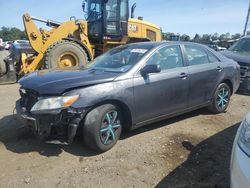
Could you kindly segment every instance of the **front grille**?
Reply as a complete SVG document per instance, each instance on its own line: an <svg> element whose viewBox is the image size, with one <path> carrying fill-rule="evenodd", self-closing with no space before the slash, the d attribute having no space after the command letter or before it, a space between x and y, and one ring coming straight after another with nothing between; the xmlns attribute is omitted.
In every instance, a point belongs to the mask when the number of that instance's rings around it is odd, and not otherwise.
<svg viewBox="0 0 250 188"><path fill-rule="evenodd" d="M19 90L21 98L20 102L21 106L22 107L26 109L26 111L30 112L31 109L38 100L39 95L35 92L30 90L27 90L22 88Z"/></svg>
<svg viewBox="0 0 250 188"><path fill-rule="evenodd" d="M244 78L248 76L248 72L250 71L250 67L246 66L240 66L240 73L241 77L243 77Z"/></svg>

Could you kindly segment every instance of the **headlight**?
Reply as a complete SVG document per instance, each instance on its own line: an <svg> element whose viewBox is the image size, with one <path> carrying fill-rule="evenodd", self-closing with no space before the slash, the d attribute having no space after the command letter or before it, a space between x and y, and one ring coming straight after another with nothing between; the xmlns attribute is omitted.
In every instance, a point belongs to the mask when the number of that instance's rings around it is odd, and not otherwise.
<svg viewBox="0 0 250 188"><path fill-rule="evenodd" d="M238 141L238 144L243 151L250 156L250 126L249 122L246 121L248 120L244 120L241 125Z"/></svg>
<svg viewBox="0 0 250 188"><path fill-rule="evenodd" d="M42 113L59 113L61 110L62 109L66 108L72 105L79 97L80 96L76 95L74 96L67 96L53 97L40 99L32 108L31 111L33 114Z"/></svg>

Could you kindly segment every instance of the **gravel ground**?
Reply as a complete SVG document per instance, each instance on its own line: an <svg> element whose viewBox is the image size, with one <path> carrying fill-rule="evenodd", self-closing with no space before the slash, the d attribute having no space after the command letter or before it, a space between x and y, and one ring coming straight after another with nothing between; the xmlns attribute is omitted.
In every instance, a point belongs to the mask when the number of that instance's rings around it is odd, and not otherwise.
<svg viewBox="0 0 250 188"><path fill-rule="evenodd" d="M238 94L233 96L228 111L222 114L214 115L203 109L154 124L149 125L139 129L122 134L122 137L114 148L107 152L102 154L94 153L86 148L82 142L81 137L77 138L72 146L61 146L44 144L37 141L34 137L23 125L18 122L12 114L18 94L18 84L12 85L4 85L0 86L0 178L0 187L45 187L92 187L171 187L229 187L229 169L231 148L237 128L244 115L250 110L250 97Z"/></svg>

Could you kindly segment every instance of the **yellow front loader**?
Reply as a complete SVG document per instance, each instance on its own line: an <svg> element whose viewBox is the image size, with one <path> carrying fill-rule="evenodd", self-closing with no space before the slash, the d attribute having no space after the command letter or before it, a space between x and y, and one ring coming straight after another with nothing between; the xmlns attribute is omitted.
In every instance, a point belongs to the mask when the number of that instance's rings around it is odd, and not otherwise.
<svg viewBox="0 0 250 188"><path fill-rule="evenodd" d="M129 7L128 0L88 0L83 2L83 8L86 13L87 17L85 20L77 20L73 17L68 22L60 23L49 20L44 20L32 17L28 14L24 14L23 20L28 39L34 51L34 54L22 53L21 56L21 63L18 70L18 74L21 76L39 69L72 69L84 66L87 62L92 60L97 56L114 47L129 43L147 41L161 41L161 28L154 24L145 21L141 18L137 19L133 19L135 5L132 6L131 13L131 18L129 18ZM52 30L38 29L34 21L44 22Z"/></svg>
<svg viewBox="0 0 250 188"><path fill-rule="evenodd" d="M29 40L32 47L35 52L34 55L30 56L26 53L22 53L21 60L22 64L21 69L19 73L21 75L29 73L34 71L38 69L51 68L57 68L76 67L82 64L84 65L86 62L86 58L93 59L94 55L93 48L89 41L87 33L88 29L87 21L83 20L75 21L77 20L72 20L65 22L61 24L48 20L46 21L32 17L28 14L25 14L23 17L24 26ZM49 26L53 28L49 31L42 29L38 29L33 20L44 22Z"/></svg>

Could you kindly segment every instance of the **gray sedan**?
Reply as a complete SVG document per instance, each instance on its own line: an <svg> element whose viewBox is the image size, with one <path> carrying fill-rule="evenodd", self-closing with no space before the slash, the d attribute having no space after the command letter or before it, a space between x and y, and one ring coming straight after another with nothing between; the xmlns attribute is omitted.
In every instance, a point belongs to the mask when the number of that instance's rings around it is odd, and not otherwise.
<svg viewBox="0 0 250 188"><path fill-rule="evenodd" d="M238 89L240 81L240 66L234 61L229 59L205 46L192 43L171 42L153 43L144 43L130 44L113 49L99 57L82 70L70 71L53 71L37 72L24 77L19 82L21 86L20 90L21 98L16 104L17 112L34 131L40 139L50 143L60 143L71 144L77 131L82 130L83 138L86 144L93 149L100 151L106 151L113 147L119 138L123 129L131 130L141 126L203 107L207 107L214 113L220 113L225 111L229 104L231 95Z"/></svg>

